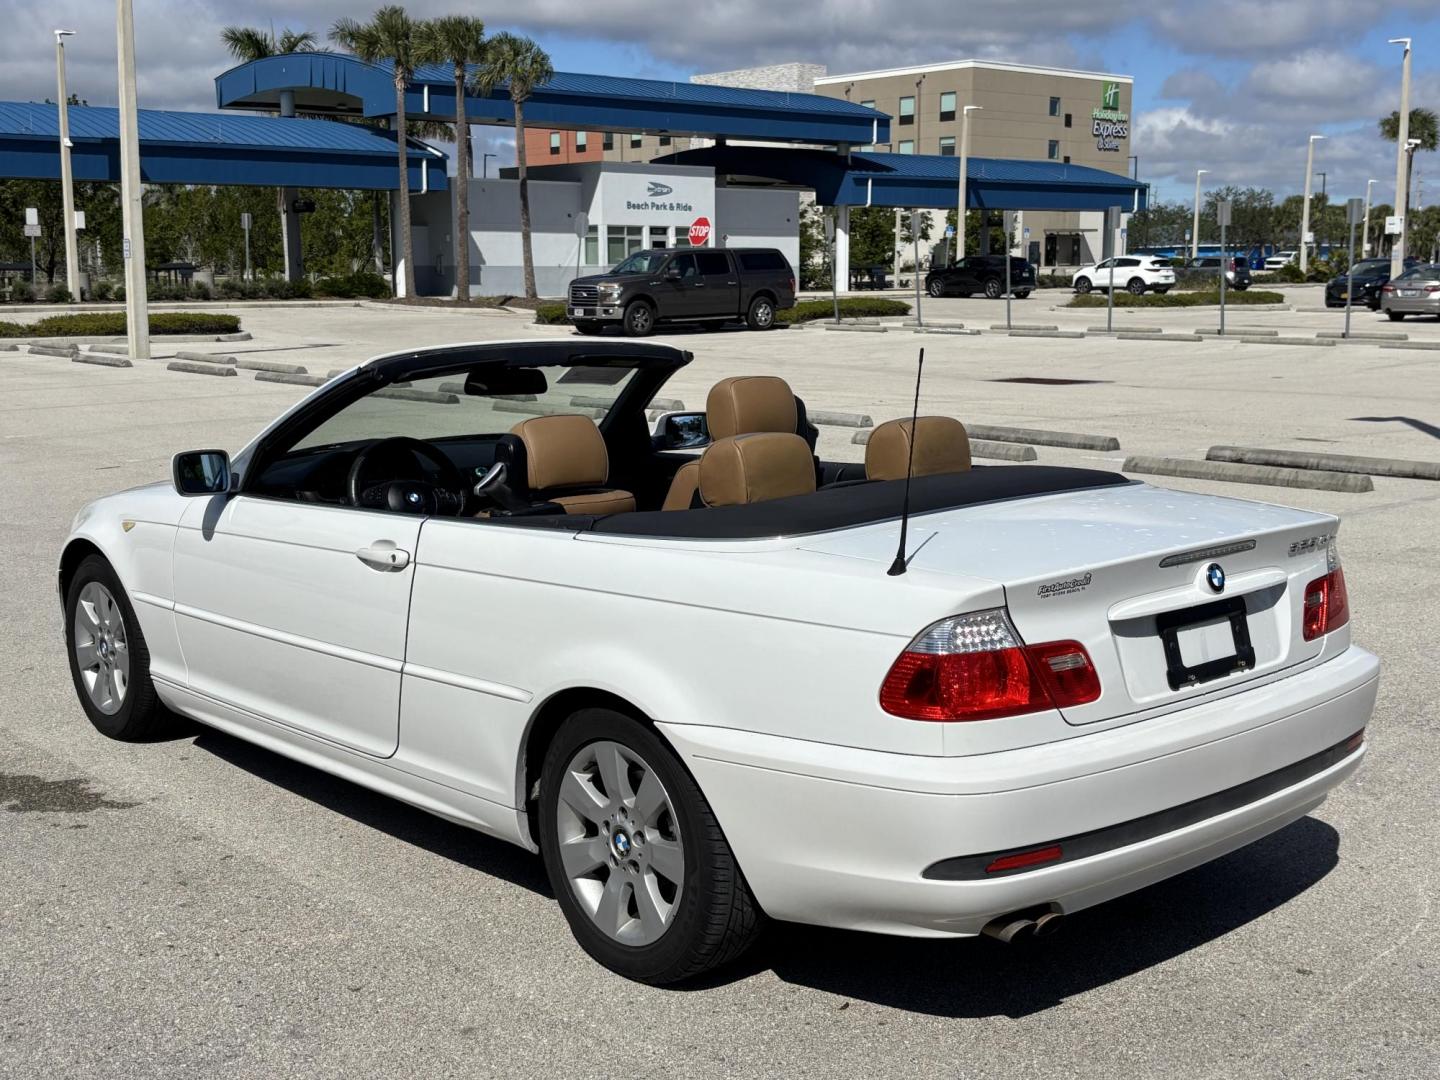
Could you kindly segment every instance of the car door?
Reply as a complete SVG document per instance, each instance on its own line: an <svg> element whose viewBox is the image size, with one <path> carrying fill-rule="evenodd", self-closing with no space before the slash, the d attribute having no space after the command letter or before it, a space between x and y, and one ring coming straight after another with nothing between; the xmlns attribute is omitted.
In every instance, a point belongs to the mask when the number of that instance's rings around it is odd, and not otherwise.
<svg viewBox="0 0 1440 1080"><path fill-rule="evenodd" d="M397 747L400 687L415 549L422 517L240 494L195 500L181 521L174 547L175 620L191 689L220 703L304 733L378 757L390 756Z"/></svg>
<svg viewBox="0 0 1440 1080"><path fill-rule="evenodd" d="M735 315L739 313L740 295L740 280L738 270L732 265L731 253L721 250L701 250L694 253L699 272L705 283L702 315Z"/></svg>
<svg viewBox="0 0 1440 1080"><path fill-rule="evenodd" d="M687 252L675 255L667 265L661 277L663 291L658 315L662 318L694 318L704 313L707 283L699 271L695 254Z"/></svg>

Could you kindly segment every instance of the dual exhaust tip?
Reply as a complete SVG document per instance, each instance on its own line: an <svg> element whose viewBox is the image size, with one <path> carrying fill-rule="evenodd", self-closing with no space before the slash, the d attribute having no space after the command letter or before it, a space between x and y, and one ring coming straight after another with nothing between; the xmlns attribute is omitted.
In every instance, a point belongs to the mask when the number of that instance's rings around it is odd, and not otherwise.
<svg viewBox="0 0 1440 1080"><path fill-rule="evenodd" d="M1064 920L1064 914L1050 907L1044 906L1006 914L992 920L983 927L981 933L1006 944L1019 945L1035 939L1047 937L1059 930Z"/></svg>

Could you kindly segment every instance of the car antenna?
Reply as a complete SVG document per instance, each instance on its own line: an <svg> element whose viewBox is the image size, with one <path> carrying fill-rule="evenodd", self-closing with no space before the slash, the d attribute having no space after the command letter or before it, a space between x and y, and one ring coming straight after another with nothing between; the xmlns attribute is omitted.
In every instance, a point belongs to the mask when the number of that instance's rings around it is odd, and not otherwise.
<svg viewBox="0 0 1440 1080"><path fill-rule="evenodd" d="M910 430L909 445L902 510L899 544L895 559L887 572L889 576L905 575L907 568L906 552L911 483L920 391L921 379L923 372L924 348L920 347L919 353L914 404L912 412L912 426Z"/></svg>

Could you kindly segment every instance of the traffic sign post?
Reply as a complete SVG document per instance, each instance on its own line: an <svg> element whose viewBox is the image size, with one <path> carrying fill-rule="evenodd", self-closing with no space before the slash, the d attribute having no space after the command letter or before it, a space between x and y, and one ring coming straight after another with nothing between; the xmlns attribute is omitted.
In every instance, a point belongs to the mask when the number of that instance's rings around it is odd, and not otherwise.
<svg viewBox="0 0 1440 1080"><path fill-rule="evenodd" d="M921 282L919 252L919 237L920 223L918 219L918 211L911 209L909 213L909 223L912 235L914 258L914 274L916 305L916 327L923 327L923 318L921 304Z"/></svg>
<svg viewBox="0 0 1440 1080"><path fill-rule="evenodd" d="M1351 312L1353 293L1353 272L1355 256L1355 235L1356 227L1365 218L1364 200L1357 198L1350 198L1346 204L1349 229L1349 242L1348 255L1344 337L1349 339L1351 330Z"/></svg>
<svg viewBox="0 0 1440 1080"><path fill-rule="evenodd" d="M1107 290L1107 333L1113 332L1113 319L1114 297L1116 285L1116 273L1114 245L1114 238L1120 226L1122 211L1121 207L1116 206L1105 209L1105 229L1102 241L1102 252L1110 264L1108 268L1109 276L1109 286Z"/></svg>
<svg viewBox="0 0 1440 1080"><path fill-rule="evenodd" d="M1011 265L1015 220L1015 211L1003 211L1002 219L1005 235L1005 287L1006 309L1006 323L1007 331L1011 330L1011 306L1012 294Z"/></svg>
<svg viewBox="0 0 1440 1080"><path fill-rule="evenodd" d="M838 324L840 320L838 302L838 279L836 271L836 224L835 215L837 211L832 207L822 213L825 237L828 248L830 274L832 281L832 299L834 322Z"/></svg>
<svg viewBox="0 0 1440 1080"><path fill-rule="evenodd" d="M1226 289L1227 280L1226 275L1226 232L1231 220L1232 200L1217 200L1216 205L1217 222L1220 232L1220 245L1221 255L1219 273L1220 312L1219 335L1223 337L1225 333Z"/></svg>
<svg viewBox="0 0 1440 1080"><path fill-rule="evenodd" d="M252 280L250 235L252 224L252 214L248 212L241 212L241 223L244 234L244 280Z"/></svg>

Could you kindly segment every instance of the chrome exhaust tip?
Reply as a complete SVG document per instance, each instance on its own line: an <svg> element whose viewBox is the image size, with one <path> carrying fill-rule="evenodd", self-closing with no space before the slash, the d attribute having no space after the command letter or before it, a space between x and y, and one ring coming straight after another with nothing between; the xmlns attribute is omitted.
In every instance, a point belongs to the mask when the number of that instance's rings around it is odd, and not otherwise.
<svg viewBox="0 0 1440 1080"><path fill-rule="evenodd" d="M1035 934L1036 924L1033 920L1023 917L1003 916L986 924L982 929L983 934L1007 944L1015 944L1029 939Z"/></svg>

